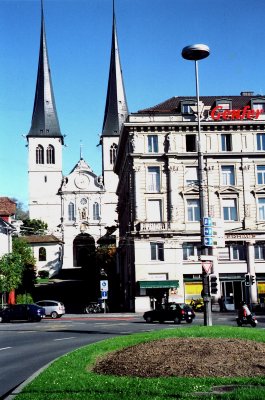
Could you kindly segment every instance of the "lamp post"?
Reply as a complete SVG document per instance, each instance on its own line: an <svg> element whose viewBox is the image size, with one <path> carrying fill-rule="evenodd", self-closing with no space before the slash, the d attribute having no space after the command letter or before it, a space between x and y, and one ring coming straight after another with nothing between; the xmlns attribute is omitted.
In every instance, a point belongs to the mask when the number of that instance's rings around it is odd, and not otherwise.
<svg viewBox="0 0 265 400"><path fill-rule="evenodd" d="M195 44L183 48L182 53L182 57L187 60L195 61L196 94L197 100L197 111L198 131L197 142L198 164L199 193L200 207L200 223L201 245L201 254L207 256L209 250L206 246L205 235L204 233L205 219L208 219L208 207L206 201L206 194L205 189L206 183L204 165L204 160L201 142L201 121L199 99L199 88L198 65L198 61L208 57L210 53L210 50L208 46L203 44ZM203 298L204 300L204 326L212 326L211 303L209 281L209 276L202 267ZM207 243L207 245L211 245L211 243Z"/></svg>

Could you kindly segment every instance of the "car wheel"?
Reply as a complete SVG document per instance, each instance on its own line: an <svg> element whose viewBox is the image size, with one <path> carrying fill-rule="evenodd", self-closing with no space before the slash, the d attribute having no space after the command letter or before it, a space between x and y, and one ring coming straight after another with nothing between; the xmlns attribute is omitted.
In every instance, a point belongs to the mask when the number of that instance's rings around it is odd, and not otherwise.
<svg viewBox="0 0 265 400"><path fill-rule="evenodd" d="M51 318L55 319L58 318L58 315L56 311L53 311L51 314Z"/></svg>
<svg viewBox="0 0 265 400"><path fill-rule="evenodd" d="M159 320L159 323L162 324L164 323L164 320Z"/></svg>
<svg viewBox="0 0 265 400"><path fill-rule="evenodd" d="M180 320L177 316L174 320L175 325L176 324L180 324L181 321Z"/></svg>
<svg viewBox="0 0 265 400"><path fill-rule="evenodd" d="M151 316L147 316L145 320L146 320L147 323L152 323L153 321L152 317Z"/></svg>
<svg viewBox="0 0 265 400"><path fill-rule="evenodd" d="M39 317L35 319L36 322L40 322L42 319L43 318Z"/></svg>
<svg viewBox="0 0 265 400"><path fill-rule="evenodd" d="M189 319L185 321L188 323L189 324L193 322L192 319Z"/></svg>

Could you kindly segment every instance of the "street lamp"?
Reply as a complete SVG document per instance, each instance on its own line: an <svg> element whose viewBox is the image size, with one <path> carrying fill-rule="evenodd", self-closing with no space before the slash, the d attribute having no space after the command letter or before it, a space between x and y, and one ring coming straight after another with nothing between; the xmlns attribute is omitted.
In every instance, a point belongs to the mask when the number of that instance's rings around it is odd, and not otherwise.
<svg viewBox="0 0 265 400"><path fill-rule="evenodd" d="M199 88L198 65L198 61L208 57L210 53L210 50L208 46L203 44L197 44L184 47L182 51L182 57L187 60L195 61L196 94L197 100L197 110L198 132L197 142L198 162L199 195L200 205L200 222L201 244L201 250L202 255L208 255L208 249L205 245L204 234L204 224L205 220L208 216L208 208L206 203L205 184L206 182L205 177L203 153L201 143L201 115L199 101ZM202 268L203 284L204 310L204 325L208 326L212 326L211 303L209 284L209 277L207 273Z"/></svg>

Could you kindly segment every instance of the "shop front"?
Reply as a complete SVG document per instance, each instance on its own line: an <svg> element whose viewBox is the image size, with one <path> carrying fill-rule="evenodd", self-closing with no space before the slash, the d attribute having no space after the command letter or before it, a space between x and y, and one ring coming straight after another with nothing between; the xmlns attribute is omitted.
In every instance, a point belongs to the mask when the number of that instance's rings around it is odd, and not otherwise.
<svg viewBox="0 0 265 400"><path fill-rule="evenodd" d="M141 311L149 309L156 309L160 307L163 303L168 302L183 302L183 296L179 296L178 292L179 284L179 280L165 280L159 281L151 280L149 281L139 281L139 288L140 296L137 296L135 300L135 311Z"/></svg>

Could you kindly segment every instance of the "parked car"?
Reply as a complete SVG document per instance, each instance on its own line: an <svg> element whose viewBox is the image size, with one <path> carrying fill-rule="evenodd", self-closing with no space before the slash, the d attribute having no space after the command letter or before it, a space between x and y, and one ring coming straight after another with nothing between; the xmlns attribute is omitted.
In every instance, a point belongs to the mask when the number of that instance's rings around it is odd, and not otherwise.
<svg viewBox="0 0 265 400"><path fill-rule="evenodd" d="M174 323L179 324L183 321L187 321L186 322L191 324L195 316L194 310L186 304L170 303L165 303L160 309L148 311L144 313L143 317L146 322L150 323L154 321L159 321L161 324L165 321L174 321Z"/></svg>
<svg viewBox="0 0 265 400"><path fill-rule="evenodd" d="M64 313L65 315L65 307L63 303L58 301L52 300L40 300L35 303L45 309L45 314L46 316L50 316L52 318L60 318Z"/></svg>
<svg viewBox="0 0 265 400"><path fill-rule="evenodd" d="M45 309L35 304L16 304L14 305L9 305L2 310L1 313L1 318L2 322L9 322L12 320L25 320L30 322L34 322L34 321L38 322L42 320L45 316Z"/></svg>

